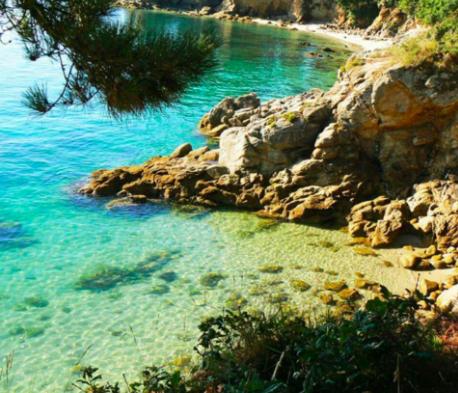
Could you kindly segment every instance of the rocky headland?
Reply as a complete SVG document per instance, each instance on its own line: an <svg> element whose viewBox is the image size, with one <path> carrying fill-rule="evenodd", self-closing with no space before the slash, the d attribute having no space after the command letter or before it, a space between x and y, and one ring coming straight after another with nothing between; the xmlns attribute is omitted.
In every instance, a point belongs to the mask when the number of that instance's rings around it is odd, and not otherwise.
<svg viewBox="0 0 458 393"><path fill-rule="evenodd" d="M195 150L188 144L178 147L169 157L155 157L139 166L97 171L81 192L92 196L115 197L137 202L158 199L216 207L226 206L256 211L261 215L283 220L310 222L347 219L351 236L365 239L373 248L390 245L403 233L417 233L437 246L431 265L441 264L437 255L441 253L445 264L454 264L458 256L458 91L457 73L433 68L427 64L411 67L394 64L391 56L380 53L359 57L355 54L342 69L334 87L328 92L315 90L296 96L273 100L262 104L255 94L225 99L204 116L199 125L201 132L219 141L219 148L211 150L206 146ZM415 259L408 267L429 267Z"/></svg>
<svg viewBox="0 0 458 393"><path fill-rule="evenodd" d="M335 0L118 0L119 6L130 8L156 9L184 13L195 16L209 16L223 20L235 20L246 23L273 24L277 26L329 35L356 45L374 47L369 45L363 39L370 40L390 39L415 27L415 21L398 8L382 6L378 17L374 19L358 19L356 25L354 20L349 20L347 13L339 6Z"/></svg>
<svg viewBox="0 0 458 393"><path fill-rule="evenodd" d="M354 54L339 71L338 80L329 91L312 90L302 94L262 103L254 93L224 99L202 118L198 126L202 133L218 143L218 149L204 147L194 150L190 144L181 145L167 157L154 157L142 165L95 171L80 193L95 197L112 197L109 207L160 200L211 207L225 207L250 210L262 216L280 220L309 223L334 222L345 223L355 244L360 244L359 253L371 253L375 247L405 246L400 262L406 269L427 270L458 266L458 74L455 67L426 61L405 65L389 49ZM458 276L453 276L448 282L441 285L426 284L425 292L436 299L443 289L456 288ZM381 15L374 23L381 32L384 26ZM456 304L442 300L440 304Z"/></svg>

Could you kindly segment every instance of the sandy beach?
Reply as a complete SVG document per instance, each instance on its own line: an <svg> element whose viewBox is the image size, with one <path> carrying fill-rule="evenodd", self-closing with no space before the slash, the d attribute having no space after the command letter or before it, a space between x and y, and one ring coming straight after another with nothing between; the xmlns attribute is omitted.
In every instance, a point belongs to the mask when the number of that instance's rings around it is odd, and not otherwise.
<svg viewBox="0 0 458 393"><path fill-rule="evenodd" d="M258 18L253 18L252 21L262 25L272 25L289 29L301 31L308 33L318 34L342 41L352 46L354 46L366 51L370 51L374 50L387 48L393 44L393 40L389 39L366 38L359 34L349 33L343 30L341 31L334 31L326 28L324 24L316 23L305 24L293 23L283 26L281 21L276 21Z"/></svg>

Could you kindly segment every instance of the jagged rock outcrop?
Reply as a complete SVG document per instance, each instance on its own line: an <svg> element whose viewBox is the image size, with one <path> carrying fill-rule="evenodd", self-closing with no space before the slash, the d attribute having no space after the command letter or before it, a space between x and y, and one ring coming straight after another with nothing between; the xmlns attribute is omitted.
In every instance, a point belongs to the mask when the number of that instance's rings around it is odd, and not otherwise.
<svg viewBox="0 0 458 393"><path fill-rule="evenodd" d="M219 137L226 128L240 126L248 124L252 115L257 111L261 104L260 99L253 93L236 98L232 97L228 97L224 99L202 118L199 124L199 128L202 133L210 137Z"/></svg>
<svg viewBox="0 0 458 393"><path fill-rule="evenodd" d="M381 7L380 11L378 16L367 29L366 32L367 34L372 36L387 37L395 37L397 34L405 32L411 28L415 25L415 21L407 16L408 15L403 12L398 8Z"/></svg>
<svg viewBox="0 0 458 393"><path fill-rule="evenodd" d="M452 72L433 70L427 66L409 68L393 65L391 57L369 57L364 61L360 59L350 59L351 68L341 75L339 82L327 93L314 91L298 96L271 101L263 105L249 105L235 109L224 101L202 119L201 128L213 136L220 135L220 163L233 171L251 171L268 175L297 163L302 158L306 160L303 167L320 165L320 173L333 173L336 167L347 168L348 173L355 174L355 168L366 162L365 170L372 173L374 183L380 186L390 195L398 195L408 191L411 186L423 178L442 178L445 174L457 171L458 117L458 77Z"/></svg>
<svg viewBox="0 0 458 393"><path fill-rule="evenodd" d="M361 203L353 207L348 218L350 235L357 237L367 237L370 241L372 246L376 247L390 245L402 233L416 232L434 239L439 250L446 252L450 249L458 248L458 178L452 177L447 180L435 180L422 183L414 186L412 195L406 199L391 200L383 196L370 201Z"/></svg>
<svg viewBox="0 0 458 393"><path fill-rule="evenodd" d="M200 126L207 134L220 137L218 150L205 147L195 150L189 145L182 145L169 157L156 157L139 166L97 171L81 192L93 196L113 196L138 203L156 199L213 206L229 206L257 211L264 216L295 221L310 221L348 218L350 235L365 238L375 247L391 244L400 234L413 232L433 239L437 247L421 255L414 254L406 258L405 265L414 268L454 263L458 256L458 182L453 175L458 175L458 74L428 65L405 67L395 64L392 58L372 54L364 59L351 59L333 88L327 92L315 90L297 96L274 100L262 104L254 94L224 100L202 119Z"/></svg>

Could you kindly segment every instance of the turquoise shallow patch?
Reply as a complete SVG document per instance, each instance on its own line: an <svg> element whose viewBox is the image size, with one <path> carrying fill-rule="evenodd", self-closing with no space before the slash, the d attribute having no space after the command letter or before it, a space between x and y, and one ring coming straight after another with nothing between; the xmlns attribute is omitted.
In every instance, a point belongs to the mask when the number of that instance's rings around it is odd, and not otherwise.
<svg viewBox="0 0 458 393"><path fill-rule="evenodd" d="M171 358L192 349L197 324L201 318L228 304L234 307L244 303L258 267L267 263L282 264L285 274L293 263L317 263L337 253L312 247L305 249L303 240L305 235L328 236L326 231L264 221L245 213L220 212L153 205L110 211L105 208L106 200L92 200L75 195L74 190L95 169L143 162L152 155L167 154L182 142L191 142L195 148L208 142L194 129L200 117L225 96L256 91L263 100L296 94L313 87L328 88L334 82L338 66L347 55L339 45L295 32L266 27L146 12L120 12L120 18L130 18L146 29L163 28L177 30L213 28L221 37L223 44L218 53L220 65L199 84L190 89L180 102L160 112L147 114L142 118L110 119L101 103L94 103L88 108L59 109L44 117L32 117L21 103L24 90L35 83L47 83L50 92L59 93L59 68L42 59L33 64L26 61L19 43L0 45L0 237L0 369L8 355L15 354L7 385L5 378L0 381L0 392L62 392L75 377L74 370L88 364L100 367L106 376L117 379L124 372L131 376L145 365ZM337 50L331 57L309 58L305 53L328 45ZM202 286L201 279L210 272L216 272L225 278L213 286ZM167 252L159 262L157 252ZM338 243L344 235L336 234Z"/></svg>

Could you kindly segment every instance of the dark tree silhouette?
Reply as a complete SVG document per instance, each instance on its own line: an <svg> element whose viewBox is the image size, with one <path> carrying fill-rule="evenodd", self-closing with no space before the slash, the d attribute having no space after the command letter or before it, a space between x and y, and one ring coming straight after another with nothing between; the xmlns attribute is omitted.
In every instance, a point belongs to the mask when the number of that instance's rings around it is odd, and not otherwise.
<svg viewBox="0 0 458 393"><path fill-rule="evenodd" d="M53 100L49 97L45 86L34 86L25 93L26 105L40 113L47 113L57 105L85 104L98 95L105 103L108 110L114 116L130 113L138 114L150 108L159 108L176 100L189 84L194 82L215 64L214 51L218 42L211 33L201 34L184 33L175 35L163 32L151 33L141 31L131 24L120 25L111 17L114 10L114 0L0 0L0 39L9 31L15 31L23 42L28 59L34 61L42 57L48 57L59 64L64 77L64 82L61 92Z"/></svg>

